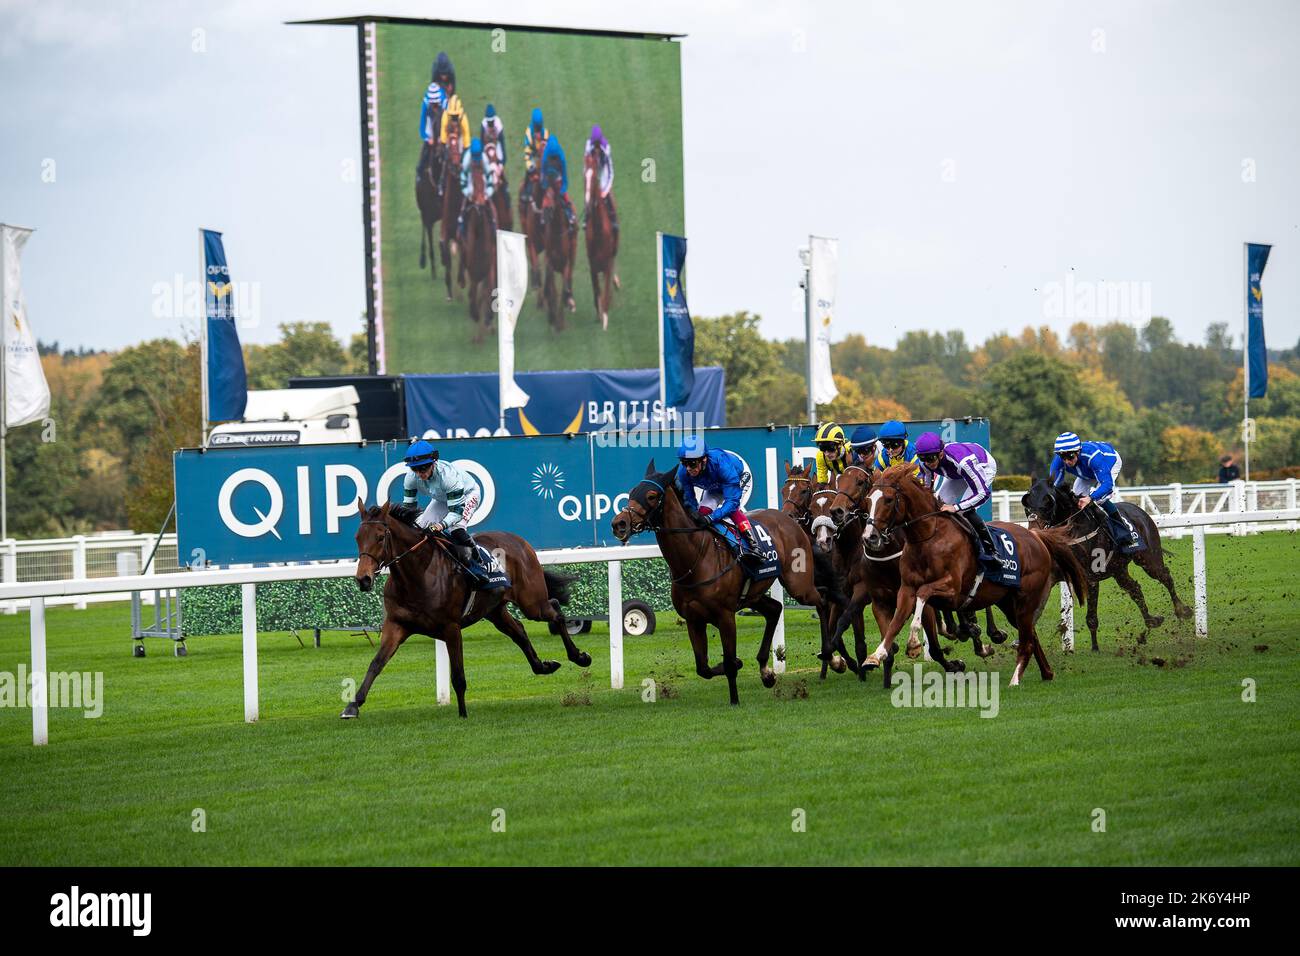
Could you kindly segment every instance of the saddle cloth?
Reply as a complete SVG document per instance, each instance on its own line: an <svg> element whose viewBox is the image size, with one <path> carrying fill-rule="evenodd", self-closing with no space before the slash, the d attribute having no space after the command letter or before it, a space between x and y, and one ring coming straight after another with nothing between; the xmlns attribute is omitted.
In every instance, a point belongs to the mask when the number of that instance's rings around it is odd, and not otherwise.
<svg viewBox="0 0 1300 956"><path fill-rule="evenodd" d="M759 552L743 551L742 537L730 518L721 523L713 525L713 529L727 544L734 554L741 557L740 564L745 574L754 581L764 581L778 576L781 570L779 554L770 534L762 524L751 517L750 522L759 546Z"/></svg>
<svg viewBox="0 0 1300 956"><path fill-rule="evenodd" d="M1011 534L1005 530L990 525L989 530L993 540L996 562L987 562L982 565L986 580L1010 588L1019 588L1021 581L1021 567L1016 543Z"/></svg>
<svg viewBox="0 0 1300 956"><path fill-rule="evenodd" d="M475 543L481 568L486 579L480 584L465 566L460 566L460 571L473 590L491 590L511 587L511 582L500 562L480 544Z"/></svg>

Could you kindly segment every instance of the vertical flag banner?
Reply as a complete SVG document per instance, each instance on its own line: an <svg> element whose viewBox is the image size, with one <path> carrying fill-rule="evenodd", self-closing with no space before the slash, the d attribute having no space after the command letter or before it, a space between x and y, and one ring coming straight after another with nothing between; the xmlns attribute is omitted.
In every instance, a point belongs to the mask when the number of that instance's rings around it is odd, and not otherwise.
<svg viewBox="0 0 1300 956"><path fill-rule="evenodd" d="M526 251L526 237L521 233L497 231L497 271L498 279L495 304L497 311L499 359L499 404L501 415L509 408L522 408L528 404L530 397L515 381L515 347L514 336L519 314L528 292L528 271Z"/></svg>
<svg viewBox="0 0 1300 956"><path fill-rule="evenodd" d="M838 396L838 390L833 380L830 353L830 337L836 298L838 245L837 239L810 237L811 262L809 267L811 324L813 341L809 343L812 359L811 366L812 378L810 384L815 405L828 404Z"/></svg>
<svg viewBox="0 0 1300 956"><path fill-rule="evenodd" d="M0 227L0 240L3 244L3 318L5 425L10 428L41 420L49 414L50 392L43 371L34 335L28 322L21 282L20 256L32 230L7 226Z"/></svg>
<svg viewBox="0 0 1300 956"><path fill-rule="evenodd" d="M1262 278L1272 245L1246 243L1247 272L1246 303L1247 326L1246 338L1248 398L1260 398L1266 395L1268 380L1267 350L1264 331L1262 297Z"/></svg>
<svg viewBox="0 0 1300 956"><path fill-rule="evenodd" d="M694 388L694 332L683 285L683 275L687 252L687 242L685 238L660 233L660 289L662 366L664 378L664 400L668 406L685 404Z"/></svg>
<svg viewBox="0 0 1300 956"><path fill-rule="evenodd" d="M206 365L207 396L206 420L216 422L240 420L244 415L247 399L246 371L235 322L233 289L220 232L203 229L205 308L204 361Z"/></svg>

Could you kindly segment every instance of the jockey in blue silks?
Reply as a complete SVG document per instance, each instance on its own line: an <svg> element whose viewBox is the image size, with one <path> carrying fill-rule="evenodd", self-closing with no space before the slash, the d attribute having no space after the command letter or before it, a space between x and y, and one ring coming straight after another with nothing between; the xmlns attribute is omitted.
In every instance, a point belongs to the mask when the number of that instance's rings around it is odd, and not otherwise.
<svg viewBox="0 0 1300 956"><path fill-rule="evenodd" d="M1076 495L1080 509L1094 503L1102 507L1116 529L1128 537L1128 543L1118 542L1125 553L1140 549L1142 545L1138 532L1120 510L1113 496L1116 481L1122 469L1122 459L1116 449L1107 442L1082 441L1076 433L1066 431L1060 434L1054 444L1055 456L1051 462L1049 482L1054 486L1062 485L1067 475L1074 477L1072 492Z"/></svg>
<svg viewBox="0 0 1300 956"><path fill-rule="evenodd" d="M543 193L543 207L549 202L549 188L554 183L557 187L558 199L568 222L570 232L576 231L576 216L568 192L567 161L562 147L556 135L552 134L547 139L541 162L541 182Z"/></svg>
<svg viewBox="0 0 1300 956"><path fill-rule="evenodd" d="M876 471L906 462L914 464L913 474L920 480L920 469L914 446L908 439L908 433L905 425L897 420L891 420L882 424L877 435L878 449L874 464Z"/></svg>
<svg viewBox="0 0 1300 956"><path fill-rule="evenodd" d="M423 174L431 158L433 144L438 138L438 126L442 110L446 107L449 98L455 91L456 80L454 68L446 52L439 52L432 68L431 80L422 99L419 123L419 135L424 144L417 168L417 177Z"/></svg>
<svg viewBox="0 0 1300 956"><path fill-rule="evenodd" d="M688 513L700 515L696 522L705 527L718 525L730 516L751 552L759 550L751 524L740 506L744 489L751 479L738 455L724 449L710 449L702 436L690 435L685 438L677 451L680 464L676 477ZM697 488L701 493L697 501Z"/></svg>

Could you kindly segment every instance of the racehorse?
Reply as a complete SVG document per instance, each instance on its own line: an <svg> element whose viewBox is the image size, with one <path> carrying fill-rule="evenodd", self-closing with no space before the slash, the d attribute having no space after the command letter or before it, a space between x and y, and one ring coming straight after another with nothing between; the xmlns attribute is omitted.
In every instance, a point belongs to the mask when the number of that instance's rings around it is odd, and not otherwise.
<svg viewBox="0 0 1300 956"><path fill-rule="evenodd" d="M686 622L698 675L706 679L726 674L731 705L739 704L736 676L743 663L736 655L736 612L743 608L756 610L766 621L757 656L763 686L774 687L777 678L769 663L771 643L783 605L768 593L772 580L751 582L727 544L712 530L699 527L688 514L675 484L676 468L658 474L651 459L643 479L629 491L627 506L611 521L612 532L622 543L641 531L653 531L672 577L671 592L673 606ZM800 555L806 555L811 542L795 521L779 511L766 509L748 513L765 528L778 552L781 568L778 579L798 602L820 610L824 602L815 586L812 564ZM711 624L718 630L724 659L717 665L709 665L707 628ZM823 635L823 654L829 657L826 639Z"/></svg>
<svg viewBox="0 0 1300 956"><path fill-rule="evenodd" d="M838 477L836 487L843 496L832 501L829 513L838 533L842 533L847 524L860 516L859 511L872 485L874 471L861 465L851 465ZM941 610L937 619L939 634L963 641L970 639L977 657L986 658L993 654L994 650L980 641L980 630L972 611L957 612L958 624L952 623L953 611ZM873 586L897 589L896 575L897 565L895 560L887 570L879 569L883 577L872 576ZM991 606L986 609L987 635L994 644L1002 644L1008 635L996 627ZM927 648L911 633L906 649L908 656L915 658L924 653ZM877 550L873 557L879 561L889 549L887 544L883 551ZM872 594L872 588L868 586L867 595ZM873 551L864 545L864 552ZM854 534L860 533L862 529L858 527Z"/></svg>
<svg viewBox="0 0 1300 956"><path fill-rule="evenodd" d="M518 203L520 230L526 237L525 247L528 260L529 282L530 286L538 290L538 306L543 307L541 274L539 266L540 257L545 252L542 231L540 170L536 168L526 172L523 186L520 191Z"/></svg>
<svg viewBox="0 0 1300 956"><path fill-rule="evenodd" d="M512 210L510 205L508 183L506 177L505 165L497 162L498 150L498 144L493 142L484 144L484 153L495 168L496 172L494 193L492 199L496 214L497 227L502 230L509 231L513 230Z"/></svg>
<svg viewBox="0 0 1300 956"><path fill-rule="evenodd" d="M541 213L541 231L546 260L545 276L542 288L542 300L547 310L551 325L557 331L563 330L565 326L563 311L566 305L571 312L575 310L572 288L572 276L577 239L571 231L557 181L553 181L546 190ZM557 295L554 280L557 273L561 280L562 291Z"/></svg>
<svg viewBox="0 0 1300 956"><path fill-rule="evenodd" d="M496 226L493 221L493 211L489 201L484 198L485 187L482 167L476 166L471 170L472 200L464 210L464 242L459 261L462 286L468 272L468 312L475 325L474 344L482 343L486 331L493 327L493 315L491 299L496 283Z"/></svg>
<svg viewBox="0 0 1300 956"><path fill-rule="evenodd" d="M1018 685L1032 653L1043 679L1051 681L1053 674L1034 627L1057 579L1073 589L1076 599L1086 599L1087 577L1070 545L1068 532L1061 529L1025 529L1014 523L992 522L988 526L1008 532L1016 544L1021 584L1015 588L988 582L979 568L973 536L956 515L938 510L934 496L914 481L911 464L905 463L887 468L872 487L864 507L867 544L873 548L898 537L904 544L899 566L901 580L895 612L878 650L867 658L866 667L875 666L892 654L893 641L911 614L913 633L919 628L926 605L949 609L1000 607L1018 630L1017 661L1010 685Z"/></svg>
<svg viewBox="0 0 1300 956"><path fill-rule="evenodd" d="M453 125L449 130L443 165L441 231L440 253L446 274L446 297L449 302L453 297L451 260L456 253L457 230L463 201L459 178L462 164L462 146L457 128ZM462 274L460 283L464 286L464 278Z"/></svg>
<svg viewBox="0 0 1300 956"><path fill-rule="evenodd" d="M427 258L431 271L431 279L436 280L436 260L434 256L434 227L442 217L443 205L438 193L438 187L443 165L442 153L439 146L435 143L424 147L430 150L430 158L423 172L417 175L416 186L416 199L421 217L421 240L419 264L421 269L425 268Z"/></svg>
<svg viewBox="0 0 1300 956"><path fill-rule="evenodd" d="M1088 587L1087 623L1091 634L1092 650L1097 652L1097 606L1100 581L1112 576L1137 604L1147 629L1161 626L1164 617L1149 614L1141 587L1129 572L1130 560L1135 561L1149 576L1162 584L1170 595L1176 616L1183 621L1194 613L1177 595L1172 576L1165 562L1159 531L1147 513L1136 505L1125 502L1118 505L1133 526L1138 529L1146 547L1132 556L1122 553L1113 540L1107 515L1098 505L1078 510L1075 495L1063 486L1054 486L1039 479L1021 499L1032 528L1066 527L1070 534L1070 542L1087 575ZM1138 643L1146 643L1146 631L1138 636Z"/></svg>
<svg viewBox="0 0 1300 956"><path fill-rule="evenodd" d="M614 230L607 201L601 194L596 155L593 151L585 156L585 239L592 285L594 305L601 322L603 330L608 328L608 317L613 287L620 287L615 264L618 248L618 235ZM601 284L602 274L604 288L602 293Z"/></svg>
<svg viewBox="0 0 1300 956"><path fill-rule="evenodd" d="M557 660L540 660L521 622L511 614L506 604L513 604L530 620L547 621L549 631L562 639L569 661L586 668L592 659L575 645L569 634L560 607L567 602L570 579L543 570L532 547L521 537L505 532L483 532L476 535L477 542L498 558L510 579L511 587L472 592L443 538L429 536L413 523L420 509L387 503L368 509L358 500L361 522L356 535L359 556L355 578L363 593L372 590L377 574L390 571L384 590L384 617L380 645L354 698L339 716L356 718L374 680L410 633L424 634L446 643L460 718L466 717L462 630L484 618L519 645L535 674L551 674L561 666Z"/></svg>

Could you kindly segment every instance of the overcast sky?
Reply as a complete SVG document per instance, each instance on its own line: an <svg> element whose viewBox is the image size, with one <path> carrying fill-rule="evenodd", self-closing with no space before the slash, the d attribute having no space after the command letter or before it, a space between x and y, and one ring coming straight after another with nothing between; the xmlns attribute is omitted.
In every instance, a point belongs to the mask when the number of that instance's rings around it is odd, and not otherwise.
<svg viewBox="0 0 1300 956"><path fill-rule="evenodd" d="M690 254L687 291L696 316L745 309L760 313L770 336L803 335L794 303L798 248L810 233L840 238L841 279L835 338L854 331L887 346L908 329L963 329L972 341L1029 324L1069 328L1057 292L1103 281L1136 283L1126 314L1084 317L1140 319L1144 307L1171 318L1181 338L1198 341L1214 320L1240 330L1243 240L1275 243L1263 286L1269 344L1288 348L1300 338L1300 6L1294 2L1009 2L789 3L662 0L653 4L506 1L134 3L0 0L0 220L38 228L23 257L30 318L41 339L111 349L183 329L157 288L197 272L197 225L222 228L235 280L259 283L261 325L241 332L246 341L273 341L279 321L327 320L342 336L358 329L364 305L362 187L349 173L360 163L355 31L347 27L282 25L288 20L362 13L683 33L685 192Z"/></svg>

